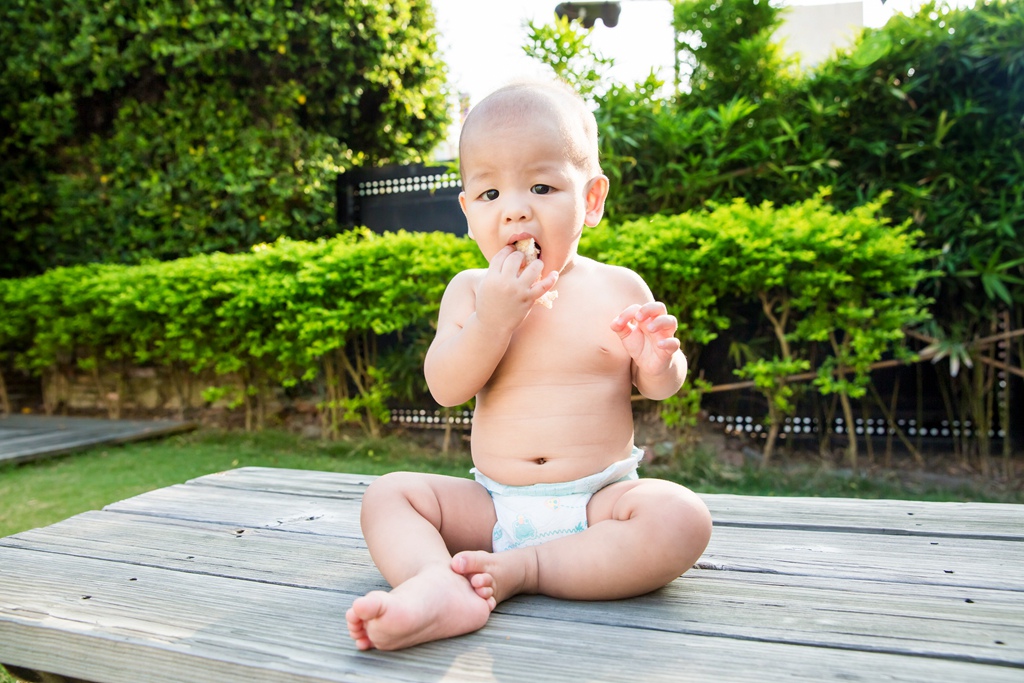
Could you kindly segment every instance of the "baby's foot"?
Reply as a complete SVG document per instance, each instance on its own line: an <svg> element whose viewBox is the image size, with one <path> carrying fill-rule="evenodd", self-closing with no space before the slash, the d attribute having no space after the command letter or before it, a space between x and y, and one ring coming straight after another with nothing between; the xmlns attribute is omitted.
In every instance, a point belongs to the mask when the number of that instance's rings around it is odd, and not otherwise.
<svg viewBox="0 0 1024 683"><path fill-rule="evenodd" d="M493 599L482 598L468 582L466 578L445 567L431 567L401 584L390 592L374 591L354 601L346 616L350 634L359 649L395 650L422 643L472 632L484 626L495 603Z"/></svg>
<svg viewBox="0 0 1024 683"><path fill-rule="evenodd" d="M537 591L537 562L535 549L530 547L496 553L484 551L466 551L456 554L452 560L452 570L467 578L477 595L482 598L494 600L496 604L520 593L531 593Z"/></svg>

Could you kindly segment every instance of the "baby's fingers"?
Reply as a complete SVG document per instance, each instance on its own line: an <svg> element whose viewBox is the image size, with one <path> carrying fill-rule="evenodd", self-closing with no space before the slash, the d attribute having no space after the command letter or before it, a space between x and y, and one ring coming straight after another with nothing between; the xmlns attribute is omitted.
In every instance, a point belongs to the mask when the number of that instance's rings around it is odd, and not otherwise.
<svg viewBox="0 0 1024 683"><path fill-rule="evenodd" d="M678 326L678 320L673 316L668 314L664 314L648 320L642 323L642 327L649 333L653 335L666 334L673 335Z"/></svg>
<svg viewBox="0 0 1024 683"><path fill-rule="evenodd" d="M680 340L673 336L658 340L656 344L659 349L670 354L672 354L681 349L681 344Z"/></svg>
<svg viewBox="0 0 1024 683"><path fill-rule="evenodd" d="M628 336L636 326L637 320L637 314L641 308L641 304L633 304L628 307L619 314L611 323L611 329L622 337Z"/></svg>

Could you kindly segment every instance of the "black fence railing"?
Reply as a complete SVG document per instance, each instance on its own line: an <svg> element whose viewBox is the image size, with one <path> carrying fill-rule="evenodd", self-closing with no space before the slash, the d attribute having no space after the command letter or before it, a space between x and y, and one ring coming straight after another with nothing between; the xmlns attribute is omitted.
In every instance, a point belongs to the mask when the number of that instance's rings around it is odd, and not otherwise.
<svg viewBox="0 0 1024 683"><path fill-rule="evenodd" d="M439 231L459 235L467 235L467 224L457 199L462 187L458 175L445 166L404 165L352 171L339 175L337 181L337 219L339 227L344 230L362 225L378 233L402 229L415 232Z"/></svg>

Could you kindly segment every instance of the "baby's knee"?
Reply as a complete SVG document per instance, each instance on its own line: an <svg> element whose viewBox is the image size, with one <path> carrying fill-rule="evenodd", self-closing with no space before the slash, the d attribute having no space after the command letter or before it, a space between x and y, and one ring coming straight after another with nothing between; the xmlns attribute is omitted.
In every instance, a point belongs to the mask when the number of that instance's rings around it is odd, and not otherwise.
<svg viewBox="0 0 1024 683"><path fill-rule="evenodd" d="M651 495L647 501L658 520L662 529L673 538L669 542L687 556L694 554L698 555L703 552L710 540L712 529L712 521L710 513L704 501L692 491L677 484L659 481L656 490L650 491Z"/></svg>
<svg viewBox="0 0 1024 683"><path fill-rule="evenodd" d="M369 485L363 496L362 503L361 518L364 522L382 517L391 517L403 510L409 509L414 511L419 515L435 522L439 517L439 504L436 494L431 485L431 477L436 476L422 473L408 472L394 472L380 476Z"/></svg>
<svg viewBox="0 0 1024 683"><path fill-rule="evenodd" d="M364 493L362 501L364 509L368 507L373 508L379 505L387 506L393 502L395 498L407 498L414 493L416 489L420 487L418 480L421 475L409 472L393 472L382 475L371 482Z"/></svg>
<svg viewBox="0 0 1024 683"><path fill-rule="evenodd" d="M687 556L693 556L691 561L695 561L708 545L712 532L712 520L710 512L702 499L693 492L683 487L678 487L682 489L673 497L673 501L667 508L669 514L676 524L677 533L681 535L683 544L688 548Z"/></svg>

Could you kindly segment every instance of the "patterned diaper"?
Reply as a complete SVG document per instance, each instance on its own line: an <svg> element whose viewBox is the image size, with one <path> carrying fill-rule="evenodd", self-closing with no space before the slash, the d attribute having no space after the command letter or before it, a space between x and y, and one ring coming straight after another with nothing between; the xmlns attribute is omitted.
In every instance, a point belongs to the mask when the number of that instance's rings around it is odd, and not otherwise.
<svg viewBox="0 0 1024 683"><path fill-rule="evenodd" d="M495 482L475 469L471 470L476 480L489 491L498 518L493 531L493 551L496 552L540 544L553 539L581 532L587 528L586 507L592 495L611 483L638 479L637 469L644 452L634 446L631 456L611 465L603 471L574 481L561 483L545 483L527 486L508 486Z"/></svg>

